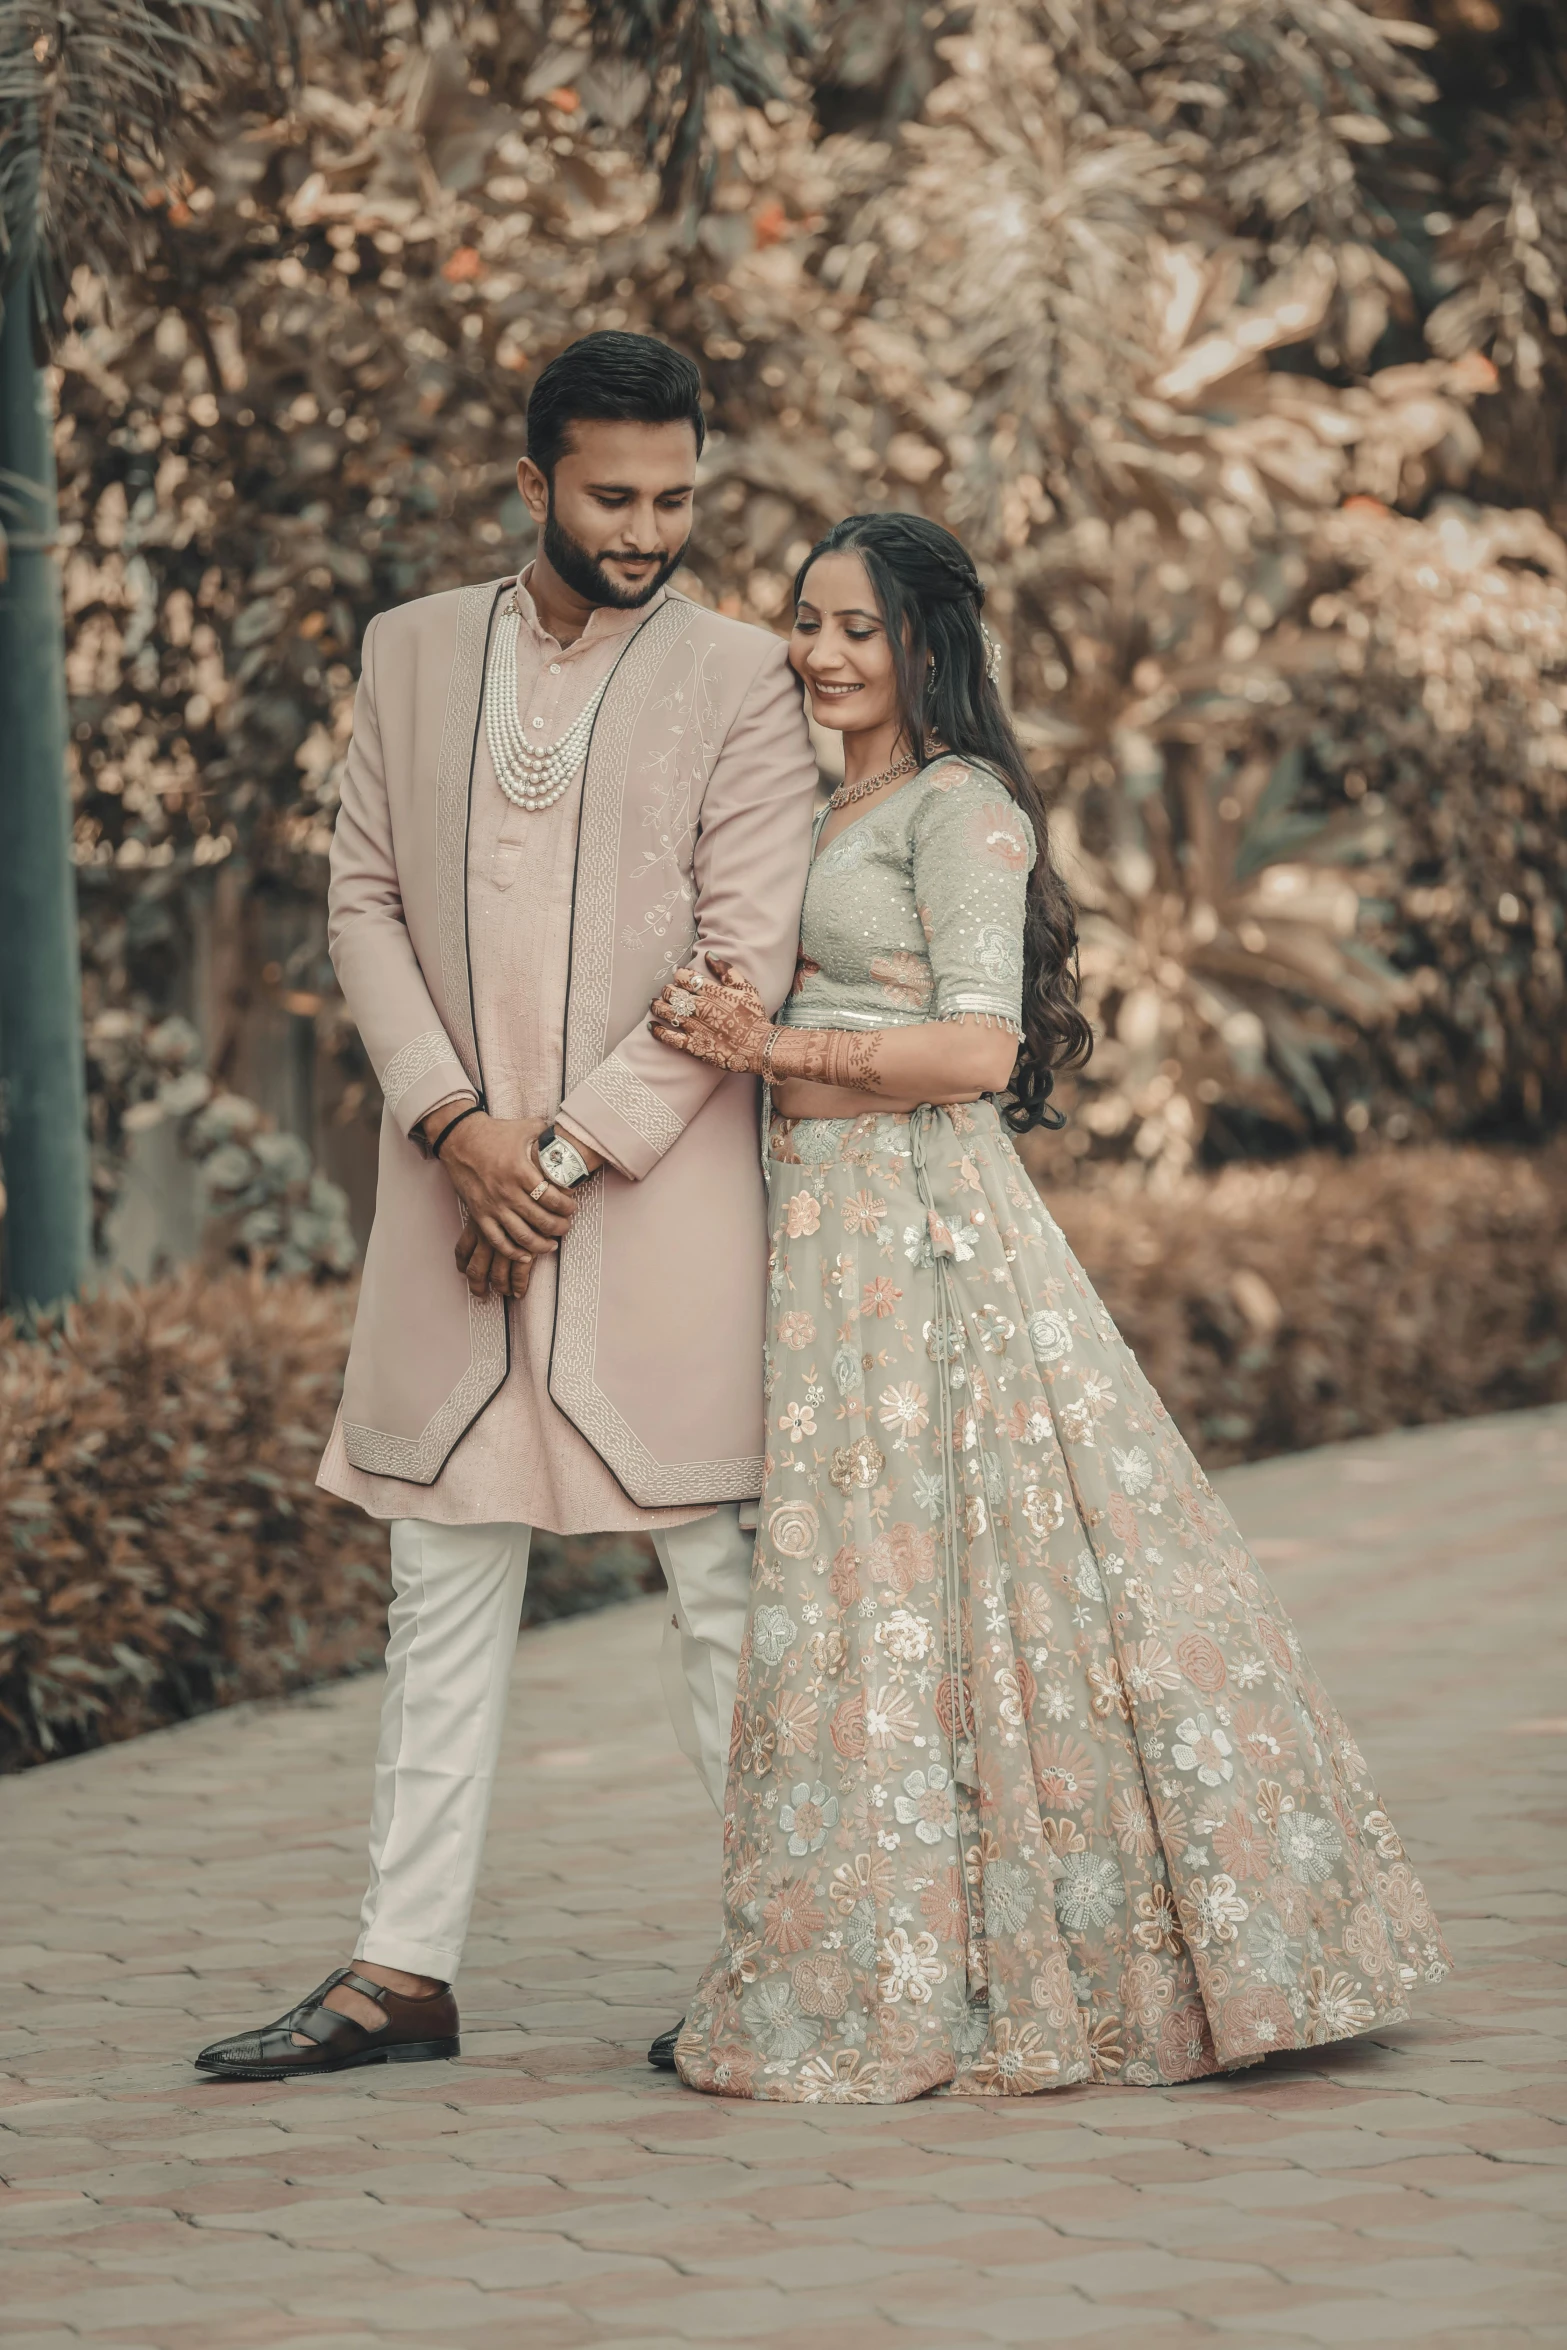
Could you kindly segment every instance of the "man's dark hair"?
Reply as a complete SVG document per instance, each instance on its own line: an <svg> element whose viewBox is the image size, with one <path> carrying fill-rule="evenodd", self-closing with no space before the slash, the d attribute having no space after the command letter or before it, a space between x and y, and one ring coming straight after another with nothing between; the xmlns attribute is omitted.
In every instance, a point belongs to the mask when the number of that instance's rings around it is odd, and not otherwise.
<svg viewBox="0 0 1567 2350"><path fill-rule="evenodd" d="M573 342L544 367L531 390L526 413L528 456L547 478L552 478L556 464L568 446L570 426L576 421L627 421L649 424L688 422L694 430L698 455L704 446L706 426L701 404L701 380L695 365L681 353L653 337L605 329Z"/></svg>

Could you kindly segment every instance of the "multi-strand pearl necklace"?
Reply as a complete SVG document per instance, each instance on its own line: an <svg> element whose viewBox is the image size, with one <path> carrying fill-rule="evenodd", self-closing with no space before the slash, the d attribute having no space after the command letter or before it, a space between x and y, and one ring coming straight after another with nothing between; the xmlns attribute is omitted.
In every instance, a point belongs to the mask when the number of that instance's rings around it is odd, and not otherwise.
<svg viewBox="0 0 1567 2350"><path fill-rule="evenodd" d="M521 620L514 604L508 603L496 617L485 684L484 707L486 734L497 781L508 801L529 812L544 812L559 800L583 763L595 718L609 680L606 676L562 737L550 746L535 745L524 736L519 710L516 652Z"/></svg>

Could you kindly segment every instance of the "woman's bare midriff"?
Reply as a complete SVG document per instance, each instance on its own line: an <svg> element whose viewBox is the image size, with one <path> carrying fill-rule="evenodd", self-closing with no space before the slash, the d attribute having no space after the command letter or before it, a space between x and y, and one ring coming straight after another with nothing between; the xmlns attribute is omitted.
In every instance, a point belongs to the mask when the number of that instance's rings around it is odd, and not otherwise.
<svg viewBox="0 0 1567 2350"><path fill-rule="evenodd" d="M850 1119L869 1114L905 1115L922 1106L928 1097L910 1098L879 1092L874 1095L810 1082L800 1078L779 1081L772 1089L772 1107L776 1114L789 1119ZM981 1088L947 1093L937 1106L976 1102L984 1097Z"/></svg>

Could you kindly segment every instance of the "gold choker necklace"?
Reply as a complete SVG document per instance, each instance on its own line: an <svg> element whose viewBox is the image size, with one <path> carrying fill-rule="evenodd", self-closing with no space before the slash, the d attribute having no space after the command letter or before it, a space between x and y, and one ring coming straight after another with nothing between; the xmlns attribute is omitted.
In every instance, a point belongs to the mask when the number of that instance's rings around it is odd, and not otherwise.
<svg viewBox="0 0 1567 2350"><path fill-rule="evenodd" d="M852 786L840 785L831 796L829 808L834 811L846 807L868 796L886 785L916 770L918 763L912 753L906 753L903 757L878 774Z"/></svg>

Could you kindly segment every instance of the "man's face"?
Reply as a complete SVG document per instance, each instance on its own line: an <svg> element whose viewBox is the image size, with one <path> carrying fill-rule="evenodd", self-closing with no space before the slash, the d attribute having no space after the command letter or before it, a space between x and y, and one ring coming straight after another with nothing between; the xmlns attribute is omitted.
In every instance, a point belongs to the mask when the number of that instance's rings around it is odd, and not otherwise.
<svg viewBox="0 0 1567 2350"><path fill-rule="evenodd" d="M541 533L544 554L562 582L590 603L632 610L648 601L680 563L690 536L697 460L696 435L688 423L649 424L578 420L570 428L569 445L557 462L552 484L527 457L518 464L519 490Z"/></svg>

